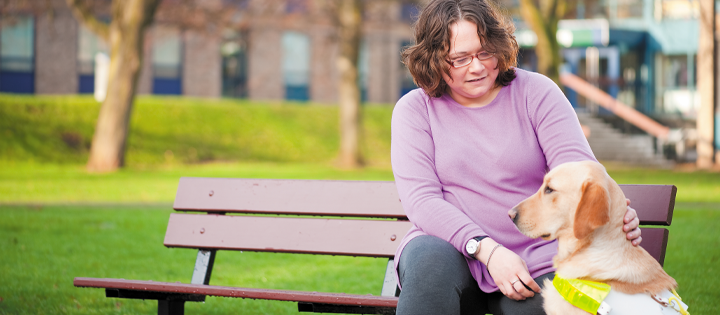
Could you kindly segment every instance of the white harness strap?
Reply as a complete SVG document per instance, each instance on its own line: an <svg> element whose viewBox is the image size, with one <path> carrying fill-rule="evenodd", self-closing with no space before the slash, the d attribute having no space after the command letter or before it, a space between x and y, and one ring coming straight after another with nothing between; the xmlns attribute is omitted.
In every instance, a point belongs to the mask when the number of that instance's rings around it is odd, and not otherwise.
<svg viewBox="0 0 720 315"><path fill-rule="evenodd" d="M600 315L634 315L638 314L655 315L678 315L687 314L687 310L688 306L677 298L671 291L666 290L653 298L650 294L643 293L631 295L612 290L602 303L608 305L609 311ZM601 306L601 310L605 309ZM600 314L600 309L597 313Z"/></svg>

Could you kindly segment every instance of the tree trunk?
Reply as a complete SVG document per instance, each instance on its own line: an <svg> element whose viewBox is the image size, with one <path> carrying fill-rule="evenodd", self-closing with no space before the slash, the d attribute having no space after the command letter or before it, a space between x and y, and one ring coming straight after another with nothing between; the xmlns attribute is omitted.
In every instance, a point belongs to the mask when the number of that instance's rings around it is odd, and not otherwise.
<svg viewBox="0 0 720 315"><path fill-rule="evenodd" d="M560 48L556 37L558 26L558 21L564 14L566 6L566 0L540 0L540 7L536 6L534 0L520 0L521 14L526 22L535 33L537 37L537 43L535 49L538 62L537 67L537 71L553 80L556 84L560 85L559 76L559 69L562 58L560 54Z"/></svg>
<svg viewBox="0 0 720 315"><path fill-rule="evenodd" d="M87 170L95 172L109 172L123 166L131 113L140 69L142 64L143 46L145 29L151 24L159 0L115 0L112 4L112 20L109 27L110 58L109 75L106 97L101 107L91 146Z"/></svg>
<svg viewBox="0 0 720 315"><path fill-rule="evenodd" d="M698 133L697 151L698 155L696 163L698 168L708 169L712 167L714 161L713 156L715 152L714 145L715 118L714 108L716 99L715 90L715 49L714 45L715 39L715 5L713 0L700 0L700 15L699 24L700 32L698 52L698 62L697 66L698 72L698 91L700 94L701 105L697 117L696 126Z"/></svg>
<svg viewBox="0 0 720 315"><path fill-rule="evenodd" d="M340 77L338 89L339 93L340 115L340 147L339 162L342 167L349 168L355 168L362 165L362 156L360 150L361 128L360 95L358 84L358 71L357 67L361 34L362 18L361 0L340 0L338 4L339 36L339 55L337 59L337 65Z"/></svg>

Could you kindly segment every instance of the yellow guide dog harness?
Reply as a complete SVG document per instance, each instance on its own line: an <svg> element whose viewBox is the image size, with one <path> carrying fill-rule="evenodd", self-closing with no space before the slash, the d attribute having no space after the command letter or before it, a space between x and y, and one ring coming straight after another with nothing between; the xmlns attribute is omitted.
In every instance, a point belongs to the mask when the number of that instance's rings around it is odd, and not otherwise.
<svg viewBox="0 0 720 315"><path fill-rule="evenodd" d="M659 304L659 309L658 314L673 314L690 315L687 311L688 306L683 302L675 290L664 292L658 295L643 294L633 295L629 295L614 291L612 291L610 285L605 283L578 279L568 279L560 277L556 274L553 280L553 285L559 294L569 303L591 314L606 315L620 314L626 312L611 312L612 308L610 304L614 304L618 309L621 304L630 304L636 307L640 306L635 297L639 295L644 296L649 296L653 300ZM648 308L647 302L641 307ZM648 307L652 308L653 304Z"/></svg>

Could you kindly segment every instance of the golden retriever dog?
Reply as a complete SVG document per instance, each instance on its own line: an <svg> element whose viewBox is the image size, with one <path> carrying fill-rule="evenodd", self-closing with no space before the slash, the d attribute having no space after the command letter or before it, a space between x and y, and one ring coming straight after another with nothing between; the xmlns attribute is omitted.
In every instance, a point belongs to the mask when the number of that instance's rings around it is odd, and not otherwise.
<svg viewBox="0 0 720 315"><path fill-rule="evenodd" d="M654 258L639 246L632 246L622 229L624 216L627 210L626 198L618 185L608 174L601 164L589 161L562 164L546 174L543 184L537 192L510 210L509 215L521 232L531 238L558 239L558 253L553 260L557 276L567 279L583 279L610 284L611 290L605 301L611 301L609 314L682 314L677 310L662 304L660 297L677 287L676 281L668 275ZM542 293L546 314L589 314L567 302L554 287L552 281L546 279Z"/></svg>

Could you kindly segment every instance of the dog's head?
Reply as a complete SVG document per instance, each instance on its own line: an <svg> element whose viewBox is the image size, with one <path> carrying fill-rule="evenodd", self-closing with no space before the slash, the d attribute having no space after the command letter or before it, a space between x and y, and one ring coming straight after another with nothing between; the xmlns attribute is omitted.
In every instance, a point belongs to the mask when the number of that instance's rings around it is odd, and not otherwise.
<svg viewBox="0 0 720 315"><path fill-rule="evenodd" d="M625 199L619 187L608 175L602 165L595 162L586 161L562 164L546 174L543 183L538 192L523 201L509 211L510 217L522 233L531 238L541 237L546 240L550 240L565 236L580 239L586 238L600 227L608 223L617 214L611 213L611 209L618 206L618 202L625 203Z"/></svg>

